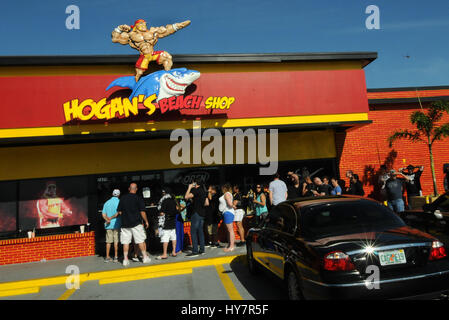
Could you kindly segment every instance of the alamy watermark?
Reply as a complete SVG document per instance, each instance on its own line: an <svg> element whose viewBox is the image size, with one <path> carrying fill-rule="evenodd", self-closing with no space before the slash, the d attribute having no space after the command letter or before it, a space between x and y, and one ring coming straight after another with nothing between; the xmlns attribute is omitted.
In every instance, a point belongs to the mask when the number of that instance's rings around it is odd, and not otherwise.
<svg viewBox="0 0 449 320"><path fill-rule="evenodd" d="M366 18L365 23L366 28L369 30L375 29L379 30L380 28L380 11L378 6L374 5L370 5L366 7L365 13L370 15Z"/></svg>
<svg viewBox="0 0 449 320"><path fill-rule="evenodd" d="M170 141L179 141L170 149L170 159L172 163L176 165L183 164L203 164L210 165L214 164L218 165L225 164L245 164L245 138L247 149L247 164L259 164L265 166L259 168L259 175L272 175L276 173L278 168L278 129L270 129L268 133L266 129L258 129L248 128L244 130L240 128L224 130L224 144L223 141L223 135L220 130L213 128L206 129L202 133L201 126L201 121L193 121L192 137L187 129L177 129L172 131L170 137ZM269 138L269 153L267 156L267 138ZM203 147L201 142L210 142ZM234 159L234 149L235 151L235 162Z"/></svg>
<svg viewBox="0 0 449 320"><path fill-rule="evenodd" d="M366 278L365 282L365 286L370 290L375 289L380 289L380 270L378 266L374 265L368 265L365 271L366 274L371 274Z"/></svg>
<svg viewBox="0 0 449 320"><path fill-rule="evenodd" d="M71 274L67 277L65 285L68 290L73 289L79 289L80 287L80 270L78 266L74 265L70 265L66 267L66 269L65 274Z"/></svg>
<svg viewBox="0 0 449 320"><path fill-rule="evenodd" d="M65 13L69 15L70 16L67 16L65 21L65 25L68 30L72 30L74 29L79 30L80 28L80 10L78 6L73 4L66 7Z"/></svg>

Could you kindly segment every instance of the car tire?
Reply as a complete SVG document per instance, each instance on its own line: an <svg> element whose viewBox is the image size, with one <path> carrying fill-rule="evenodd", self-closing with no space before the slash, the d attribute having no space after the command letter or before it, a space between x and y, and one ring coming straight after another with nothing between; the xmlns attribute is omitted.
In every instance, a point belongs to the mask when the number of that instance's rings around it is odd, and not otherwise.
<svg viewBox="0 0 449 320"><path fill-rule="evenodd" d="M258 262L254 259L252 247L250 241L247 241L247 263L249 271L252 274L258 274L260 270L259 267Z"/></svg>
<svg viewBox="0 0 449 320"><path fill-rule="evenodd" d="M301 291L300 282L298 275L292 270L289 270L285 279L286 279L287 292L289 300L302 300L304 299Z"/></svg>

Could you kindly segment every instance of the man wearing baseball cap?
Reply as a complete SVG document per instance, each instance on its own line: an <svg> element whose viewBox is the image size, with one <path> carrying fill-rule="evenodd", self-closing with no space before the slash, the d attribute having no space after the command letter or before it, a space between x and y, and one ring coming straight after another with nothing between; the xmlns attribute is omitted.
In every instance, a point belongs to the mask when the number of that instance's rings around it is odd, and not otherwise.
<svg viewBox="0 0 449 320"><path fill-rule="evenodd" d="M109 262L111 261L118 262L118 251L119 235L119 231L121 227L121 217L117 213L117 208L119 203L120 189L114 189L112 193L112 197L103 205L102 215L105 220L106 238L106 255L105 262ZM114 245L114 249L115 251L114 260L111 259L109 254L112 242Z"/></svg>

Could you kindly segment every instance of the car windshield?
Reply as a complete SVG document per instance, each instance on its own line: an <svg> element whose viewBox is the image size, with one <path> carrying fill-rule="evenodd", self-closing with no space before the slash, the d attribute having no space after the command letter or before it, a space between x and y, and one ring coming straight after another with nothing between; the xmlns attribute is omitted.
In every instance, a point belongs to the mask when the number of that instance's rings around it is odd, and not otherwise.
<svg viewBox="0 0 449 320"><path fill-rule="evenodd" d="M449 193L441 196L434 202L437 206L439 208L445 211L449 211Z"/></svg>
<svg viewBox="0 0 449 320"><path fill-rule="evenodd" d="M366 232L384 229L396 228L405 226L405 224L399 217L386 207L371 201L349 201L345 202L325 203L301 208L301 224L300 228L305 235L315 238L319 238L352 233Z"/></svg>

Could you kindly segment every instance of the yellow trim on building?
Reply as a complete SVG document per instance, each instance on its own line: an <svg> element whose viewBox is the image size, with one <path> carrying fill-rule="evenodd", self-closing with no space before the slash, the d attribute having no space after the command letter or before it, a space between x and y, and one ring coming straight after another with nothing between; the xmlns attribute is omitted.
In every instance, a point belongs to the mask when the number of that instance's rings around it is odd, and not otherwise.
<svg viewBox="0 0 449 320"><path fill-rule="evenodd" d="M38 137L58 136L80 134L87 134L119 132L137 132L173 130L178 128L183 129L192 129L192 120L180 120L182 121L136 122L128 122L109 124L87 124L76 126L43 127L37 128L26 128L0 129L0 138L15 138ZM352 113L350 114L316 115L277 117L254 118L234 119L217 119L201 120L201 124L202 128L237 128L267 126L277 126L297 124L308 124L338 122L345 122L364 121L368 120L368 113Z"/></svg>
<svg viewBox="0 0 449 320"><path fill-rule="evenodd" d="M183 168L188 167L201 167L209 165L202 163L193 163L193 150L190 150L191 163L175 165L170 158L170 150L179 141L170 141L166 139L155 139L126 141L47 145L0 148L0 181L52 177L112 173ZM336 153L334 133L332 129L310 131L282 132L278 134L278 161L335 158ZM245 143L241 146L244 150L245 158L244 162L247 163L248 144L245 138ZM269 138L267 134L267 153L269 153ZM233 154L236 155L236 142L234 142ZM226 165L223 151L222 165ZM203 147L210 142L202 142ZM221 165L213 163L209 166Z"/></svg>

